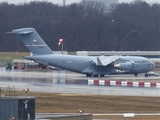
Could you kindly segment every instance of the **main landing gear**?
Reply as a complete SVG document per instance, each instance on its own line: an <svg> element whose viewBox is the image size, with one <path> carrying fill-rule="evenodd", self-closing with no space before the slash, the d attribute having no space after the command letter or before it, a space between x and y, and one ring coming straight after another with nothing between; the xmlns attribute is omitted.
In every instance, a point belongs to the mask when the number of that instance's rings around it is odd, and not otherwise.
<svg viewBox="0 0 160 120"><path fill-rule="evenodd" d="M87 77L91 77L93 75L90 74L86 74Z"/></svg>
<svg viewBox="0 0 160 120"><path fill-rule="evenodd" d="M133 75L135 75L136 78L138 75L137 73Z"/></svg>
<svg viewBox="0 0 160 120"><path fill-rule="evenodd" d="M100 75L96 75L86 74L87 77L93 77L91 76L96 77L100 77L98 76L103 77L104 77L104 74Z"/></svg>

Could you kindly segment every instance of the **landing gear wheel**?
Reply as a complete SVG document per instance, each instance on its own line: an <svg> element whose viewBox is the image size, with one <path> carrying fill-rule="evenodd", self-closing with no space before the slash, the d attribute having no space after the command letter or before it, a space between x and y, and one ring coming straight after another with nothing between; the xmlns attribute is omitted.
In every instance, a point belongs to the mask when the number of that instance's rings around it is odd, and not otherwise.
<svg viewBox="0 0 160 120"><path fill-rule="evenodd" d="M98 77L98 75L93 75L94 77Z"/></svg>
<svg viewBox="0 0 160 120"><path fill-rule="evenodd" d="M93 75L90 74L86 74L87 77L91 77Z"/></svg>
<svg viewBox="0 0 160 120"><path fill-rule="evenodd" d="M104 77L104 75L99 75L102 77Z"/></svg>
<svg viewBox="0 0 160 120"><path fill-rule="evenodd" d="M145 77L147 77L149 76L145 74Z"/></svg>
<svg viewBox="0 0 160 120"><path fill-rule="evenodd" d="M137 73L133 75L135 75L136 78L138 75Z"/></svg>

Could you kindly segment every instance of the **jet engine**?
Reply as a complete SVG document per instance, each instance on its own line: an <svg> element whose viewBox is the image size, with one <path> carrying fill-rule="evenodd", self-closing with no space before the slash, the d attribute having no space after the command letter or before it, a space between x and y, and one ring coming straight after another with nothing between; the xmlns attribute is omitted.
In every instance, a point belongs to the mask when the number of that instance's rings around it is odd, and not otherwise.
<svg viewBox="0 0 160 120"><path fill-rule="evenodd" d="M114 67L121 70L130 70L132 67L134 65L130 62L126 62L128 63L118 63L114 64Z"/></svg>

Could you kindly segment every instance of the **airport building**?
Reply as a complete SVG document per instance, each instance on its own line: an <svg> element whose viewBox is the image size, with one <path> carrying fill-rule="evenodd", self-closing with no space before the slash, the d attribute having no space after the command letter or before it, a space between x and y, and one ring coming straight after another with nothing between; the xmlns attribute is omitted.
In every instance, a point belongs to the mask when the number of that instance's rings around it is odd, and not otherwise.
<svg viewBox="0 0 160 120"><path fill-rule="evenodd" d="M34 97L26 96L17 96L16 94L15 87L11 87L9 86L5 88L1 88L0 86L0 120L35 120L35 99Z"/></svg>
<svg viewBox="0 0 160 120"><path fill-rule="evenodd" d="M38 63L34 62L30 60L18 59L14 59L13 62L14 69L21 69L28 70L33 69L31 70L35 69L35 70L43 68L42 67L42 65Z"/></svg>
<svg viewBox="0 0 160 120"><path fill-rule="evenodd" d="M155 63L156 67L156 68L160 68L160 51L77 51L77 55L80 56L98 56L102 55L107 56L115 55L130 56L140 56L148 58L153 62Z"/></svg>
<svg viewBox="0 0 160 120"><path fill-rule="evenodd" d="M108 56L115 55L130 56L140 56L148 58L153 58L151 59L156 58L154 59L159 58L160 58L160 51L116 51L112 50L114 51L77 51L77 55L82 56L98 56L103 55Z"/></svg>

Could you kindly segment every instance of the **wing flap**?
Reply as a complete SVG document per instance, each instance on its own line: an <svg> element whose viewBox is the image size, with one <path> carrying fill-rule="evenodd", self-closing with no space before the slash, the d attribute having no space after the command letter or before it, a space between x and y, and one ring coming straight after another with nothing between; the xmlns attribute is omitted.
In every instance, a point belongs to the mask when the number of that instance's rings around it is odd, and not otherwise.
<svg viewBox="0 0 160 120"><path fill-rule="evenodd" d="M98 57L97 56L97 60L93 59L95 60L91 60L98 66L106 66L111 63L115 61L121 57L117 56L110 56L108 57L102 56Z"/></svg>

